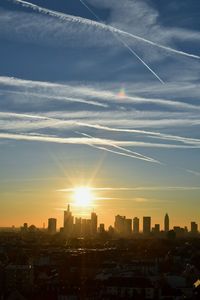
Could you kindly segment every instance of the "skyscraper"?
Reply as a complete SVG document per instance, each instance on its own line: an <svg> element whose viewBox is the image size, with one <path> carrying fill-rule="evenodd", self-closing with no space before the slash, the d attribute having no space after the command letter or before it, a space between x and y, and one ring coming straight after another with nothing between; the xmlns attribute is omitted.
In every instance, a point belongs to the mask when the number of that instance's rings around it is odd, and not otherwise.
<svg viewBox="0 0 200 300"><path fill-rule="evenodd" d="M196 222L191 222L191 233L193 234L197 234L198 232L198 226Z"/></svg>
<svg viewBox="0 0 200 300"><path fill-rule="evenodd" d="M79 218L76 217L75 219L74 230L74 234L76 237L80 237L81 235L81 224L82 220L79 216Z"/></svg>
<svg viewBox="0 0 200 300"><path fill-rule="evenodd" d="M81 234L82 236L86 236L87 234L87 219L81 219Z"/></svg>
<svg viewBox="0 0 200 300"><path fill-rule="evenodd" d="M167 232L169 231L169 218L168 214L166 214L164 220L164 231Z"/></svg>
<svg viewBox="0 0 200 300"><path fill-rule="evenodd" d="M48 221L48 232L51 234L55 234L56 233L57 221L55 218L49 218Z"/></svg>
<svg viewBox="0 0 200 300"><path fill-rule="evenodd" d="M102 234L105 232L105 226L102 222L99 226L99 233Z"/></svg>
<svg viewBox="0 0 200 300"><path fill-rule="evenodd" d="M116 232L120 234L123 234L124 233L125 221L126 217L124 216L117 215L116 217L115 215L115 220L114 227Z"/></svg>
<svg viewBox="0 0 200 300"><path fill-rule="evenodd" d="M91 233L92 235L96 235L97 233L97 214L94 212L92 212L91 215Z"/></svg>
<svg viewBox="0 0 200 300"><path fill-rule="evenodd" d="M64 211L64 233L68 236L70 236L72 232L73 226L73 217L71 212L70 211L70 205L68 205L68 207L67 211Z"/></svg>
<svg viewBox="0 0 200 300"><path fill-rule="evenodd" d="M91 236L91 219L86 219L86 234L87 236Z"/></svg>
<svg viewBox="0 0 200 300"><path fill-rule="evenodd" d="M134 234L138 234L139 232L139 218L135 217L133 220L133 232Z"/></svg>
<svg viewBox="0 0 200 300"><path fill-rule="evenodd" d="M124 222L124 233L127 237L128 236L132 234L132 219L125 219Z"/></svg>
<svg viewBox="0 0 200 300"><path fill-rule="evenodd" d="M151 217L147 216L143 217L143 233L146 234L150 234L151 230Z"/></svg>
<svg viewBox="0 0 200 300"><path fill-rule="evenodd" d="M159 234L160 232L160 224L155 224L154 228L154 232L155 234ZM152 228L152 230L153 230L153 229Z"/></svg>

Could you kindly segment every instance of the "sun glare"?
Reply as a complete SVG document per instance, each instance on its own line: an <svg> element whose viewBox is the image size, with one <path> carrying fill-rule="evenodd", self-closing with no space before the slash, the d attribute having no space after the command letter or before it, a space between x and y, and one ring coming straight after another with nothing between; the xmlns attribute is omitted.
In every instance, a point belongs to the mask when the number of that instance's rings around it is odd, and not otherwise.
<svg viewBox="0 0 200 300"><path fill-rule="evenodd" d="M90 188L86 187L79 187L74 190L74 199L75 203L77 206L86 207L90 205L92 201L92 194Z"/></svg>

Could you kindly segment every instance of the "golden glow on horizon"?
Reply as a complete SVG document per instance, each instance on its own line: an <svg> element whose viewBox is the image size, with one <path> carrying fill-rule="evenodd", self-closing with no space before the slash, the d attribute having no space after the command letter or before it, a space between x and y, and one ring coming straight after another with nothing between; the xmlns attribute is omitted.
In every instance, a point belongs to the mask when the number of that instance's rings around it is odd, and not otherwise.
<svg viewBox="0 0 200 300"><path fill-rule="evenodd" d="M91 205L94 198L92 194L91 189L88 187L78 187L74 189L74 194L73 196L75 205L81 207L87 207Z"/></svg>

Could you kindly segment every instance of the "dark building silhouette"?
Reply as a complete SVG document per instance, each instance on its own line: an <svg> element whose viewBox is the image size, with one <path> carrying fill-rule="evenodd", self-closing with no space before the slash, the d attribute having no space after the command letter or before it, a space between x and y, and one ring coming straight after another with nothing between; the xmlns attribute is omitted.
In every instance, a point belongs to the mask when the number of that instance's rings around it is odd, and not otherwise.
<svg viewBox="0 0 200 300"><path fill-rule="evenodd" d="M197 234L198 232L198 226L196 222L191 222L191 233L193 234Z"/></svg>
<svg viewBox="0 0 200 300"><path fill-rule="evenodd" d="M54 218L49 218L48 221L48 232L51 234L55 234L57 229L57 220Z"/></svg>
<svg viewBox="0 0 200 300"><path fill-rule="evenodd" d="M101 234L105 232L105 226L102 222L99 226L99 233Z"/></svg>
<svg viewBox="0 0 200 300"><path fill-rule="evenodd" d="M21 228L21 232L25 233L28 232L28 223L24 223L22 227Z"/></svg>
<svg viewBox="0 0 200 300"><path fill-rule="evenodd" d="M91 219L87 219L86 222L86 235L89 236L91 235Z"/></svg>
<svg viewBox="0 0 200 300"><path fill-rule="evenodd" d="M152 230L155 234L159 234L160 232L160 224L155 224L154 228Z"/></svg>
<svg viewBox="0 0 200 300"><path fill-rule="evenodd" d="M164 220L164 231L167 232L169 231L169 218L168 214L166 214Z"/></svg>
<svg viewBox="0 0 200 300"><path fill-rule="evenodd" d="M67 211L64 211L64 233L68 236L70 236L72 232L73 226L73 218L72 214L70 210L70 205L68 205L68 207Z"/></svg>
<svg viewBox="0 0 200 300"><path fill-rule="evenodd" d="M116 232L120 234L122 234L124 230L124 224L125 216L123 216L117 215L116 217L115 215L115 220L114 227Z"/></svg>
<svg viewBox="0 0 200 300"><path fill-rule="evenodd" d="M176 237L184 237L187 232L184 230L186 229L179 226L174 226L173 229L176 235Z"/></svg>
<svg viewBox="0 0 200 300"><path fill-rule="evenodd" d="M87 234L87 219L82 219L81 222L81 234L82 236L86 236Z"/></svg>
<svg viewBox="0 0 200 300"><path fill-rule="evenodd" d="M139 218L135 217L133 220L133 232L134 234L138 234L139 232Z"/></svg>
<svg viewBox="0 0 200 300"><path fill-rule="evenodd" d="M96 235L97 233L97 221L98 223L97 218L97 214L94 212L92 212L91 215L91 233L92 235Z"/></svg>
<svg viewBox="0 0 200 300"><path fill-rule="evenodd" d="M132 231L132 219L125 219L124 222L124 234L127 236L131 235Z"/></svg>
<svg viewBox="0 0 200 300"><path fill-rule="evenodd" d="M115 221L114 226L115 232L121 235L125 235L126 236L131 234L132 232L132 219L127 219L125 218L127 217L118 215L116 216L115 217Z"/></svg>
<svg viewBox="0 0 200 300"><path fill-rule="evenodd" d="M147 216L143 217L143 233L146 234L150 234L151 230L151 217Z"/></svg>
<svg viewBox="0 0 200 300"><path fill-rule="evenodd" d="M81 235L81 228L82 224L81 226L82 220L79 216L79 218L76 217L75 219L74 230L74 235L78 237L82 236Z"/></svg>

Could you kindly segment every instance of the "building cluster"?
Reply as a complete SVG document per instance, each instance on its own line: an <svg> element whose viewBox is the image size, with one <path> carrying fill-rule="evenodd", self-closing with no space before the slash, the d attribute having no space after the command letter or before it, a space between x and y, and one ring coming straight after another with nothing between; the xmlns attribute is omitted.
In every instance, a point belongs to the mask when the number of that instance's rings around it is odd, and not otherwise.
<svg viewBox="0 0 200 300"><path fill-rule="evenodd" d="M106 232L110 235L116 235L125 237L129 237L132 235L140 235L142 234L146 236L154 234L153 235L157 236L161 234L173 233L177 236L182 236L188 233L192 235L198 235L198 224L195 222L191 222L190 230L186 227L175 226L170 229L170 224L169 215L167 214L164 216L163 227L162 231L160 224L155 224L152 227L152 220L150 216L144 216L141 225L140 220L137 216L132 219L125 216L119 215L115 216L114 226L109 226L107 232L103 223L98 225L98 215L94 212L91 213L91 218L89 219L78 218L73 216L70 210L70 206L68 204L68 208L64 213L63 227L60 228L60 232L64 234L67 237L81 237L94 236L98 233L102 234ZM49 218L48 221L48 232L51 234L55 234L57 231L57 220L54 218Z"/></svg>
<svg viewBox="0 0 200 300"><path fill-rule="evenodd" d="M117 215L115 218L114 228L116 233L118 233L121 235L128 236L132 234L138 234L141 232L140 229L140 221L138 217L136 217L132 220L133 219L128 219L124 216ZM146 235L148 235L152 232L153 233L160 233L160 224L155 224L155 226L153 228L151 225L151 217L149 216L144 216L143 219L143 224L142 233ZM169 218L168 214L165 215L164 224L164 232L168 232L169 230Z"/></svg>
<svg viewBox="0 0 200 300"><path fill-rule="evenodd" d="M152 227L152 220L150 216L144 216L142 221L142 223L138 217L130 218L126 218L126 216L116 215L115 217L114 226L109 225L108 230L105 230L105 225L102 223L98 224L98 215L94 212L91 213L91 217L87 219L79 217L74 217L70 209L70 205L68 205L67 211L64 211L63 226L58 231L57 224L57 219L53 218L48 218L48 223L47 232L52 235L53 235L59 232L66 238L91 237L95 237L99 234L103 236L115 237L118 236L129 238L132 236L139 237L152 237L150 236L160 237L168 235L170 237L183 237L188 235L191 236L197 236L199 233L198 229L198 225L196 222L192 221L190 225L190 228L177 226L170 227L170 221L168 213L164 217L162 230L160 224L154 224ZM33 232L37 230L34 225L28 226L27 222L23 224L25 225L21 227L21 232Z"/></svg>
<svg viewBox="0 0 200 300"><path fill-rule="evenodd" d="M95 236L97 233L97 226L98 222L97 218L97 214L94 212L91 213L91 217L90 219L86 219L79 217L74 218L71 211L70 210L70 205L68 205L68 208L64 213L63 227L60 228L60 232L64 234L67 237L72 237L70 236L76 237ZM55 234L57 231L57 221L55 218L52 218L48 219L48 232L51 234ZM99 230L100 232L104 231L104 225L100 223Z"/></svg>

